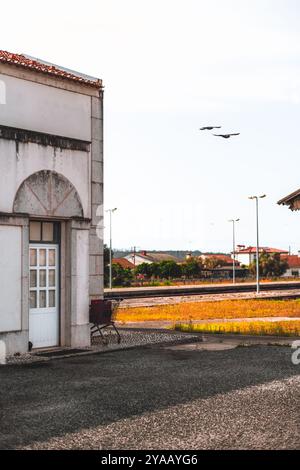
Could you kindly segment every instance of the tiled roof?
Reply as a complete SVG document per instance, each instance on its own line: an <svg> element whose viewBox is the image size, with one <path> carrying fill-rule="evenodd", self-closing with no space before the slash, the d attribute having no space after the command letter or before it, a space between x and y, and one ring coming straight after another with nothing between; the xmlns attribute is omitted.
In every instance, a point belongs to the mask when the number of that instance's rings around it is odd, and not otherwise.
<svg viewBox="0 0 300 470"><path fill-rule="evenodd" d="M180 260L179 259L172 255L166 253L152 252L147 252L143 250L144 251L133 253L129 255L132 259L134 256L147 260L146 261L152 262L173 261L177 262Z"/></svg>
<svg viewBox="0 0 300 470"><path fill-rule="evenodd" d="M24 55L11 53L6 51L0 50L0 63L5 63L10 64L53 76L56 77L81 83L98 88L102 87L102 82L98 79L94 79L87 77L75 72L69 71L65 69L58 66L45 63L37 59L29 58Z"/></svg>
<svg viewBox="0 0 300 470"><path fill-rule="evenodd" d="M278 201L279 206L280 205L284 205L288 206L290 210L295 211L299 210L300 208L300 189L298 189L298 190L292 193Z"/></svg>
<svg viewBox="0 0 300 470"><path fill-rule="evenodd" d="M289 252L286 250L282 250L274 248L266 247L260 247L259 250L261 252L272 253L270 254L279 253L285 254ZM251 247L250 245L250 247L238 249L236 252L236 254L245 254L256 253L256 247Z"/></svg>
<svg viewBox="0 0 300 470"><path fill-rule="evenodd" d="M300 257L297 255L288 255L286 256L282 256L282 259L288 262L289 268L300 268Z"/></svg>
<svg viewBox="0 0 300 470"><path fill-rule="evenodd" d="M217 254L204 254L199 257L201 259L205 259L210 258L218 260L223 262L227 264L227 265L231 265L233 264L233 260L229 255ZM236 259L235 261L235 265L238 265L239 263Z"/></svg>
<svg viewBox="0 0 300 470"><path fill-rule="evenodd" d="M138 252L137 254L136 252L136 256L138 256L152 262L172 261L176 261L174 262L180 261L174 256L170 255L166 253L160 253L154 252L156 253L151 252L146 254L147 255Z"/></svg>
<svg viewBox="0 0 300 470"><path fill-rule="evenodd" d="M300 189L297 190L285 197L278 201L278 204L287 204L293 199L300 197Z"/></svg>
<svg viewBox="0 0 300 470"><path fill-rule="evenodd" d="M130 269L134 268L134 264L130 262L130 261L125 258L115 258L112 260L112 264L118 264L123 268L130 268Z"/></svg>

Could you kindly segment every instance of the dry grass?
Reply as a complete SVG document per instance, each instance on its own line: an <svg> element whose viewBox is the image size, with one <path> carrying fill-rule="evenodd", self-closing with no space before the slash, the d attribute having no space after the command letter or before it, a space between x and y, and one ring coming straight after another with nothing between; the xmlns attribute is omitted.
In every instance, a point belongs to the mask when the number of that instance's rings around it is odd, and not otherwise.
<svg viewBox="0 0 300 470"><path fill-rule="evenodd" d="M116 313L116 320L122 322L155 321L171 321L175 322L182 321L214 319L248 318L277 317L300 317L300 300L224 300L224 301L190 303L184 303L172 305L164 305L152 307L139 307L123 309L119 309Z"/></svg>
<svg viewBox="0 0 300 470"><path fill-rule="evenodd" d="M276 322L268 321L226 322L220 323L216 322L212 323L192 324L181 324L175 325L175 330L186 332L197 332L221 334L228 333L238 334L259 335L289 336L300 336L300 320L289 320L287 321L280 321Z"/></svg>

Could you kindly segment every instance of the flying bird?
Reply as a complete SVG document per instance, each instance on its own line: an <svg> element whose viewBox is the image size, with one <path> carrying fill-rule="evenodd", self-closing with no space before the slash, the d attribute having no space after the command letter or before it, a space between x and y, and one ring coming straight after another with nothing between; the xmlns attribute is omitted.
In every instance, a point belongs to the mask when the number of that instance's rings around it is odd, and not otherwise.
<svg viewBox="0 0 300 470"><path fill-rule="evenodd" d="M223 138L228 139L232 136L237 136L241 134L239 133L233 133L229 134L213 134L214 136L218 136Z"/></svg>
<svg viewBox="0 0 300 470"><path fill-rule="evenodd" d="M199 130L203 131L204 130L208 130L219 129L222 127L220 126L206 126L199 129Z"/></svg>

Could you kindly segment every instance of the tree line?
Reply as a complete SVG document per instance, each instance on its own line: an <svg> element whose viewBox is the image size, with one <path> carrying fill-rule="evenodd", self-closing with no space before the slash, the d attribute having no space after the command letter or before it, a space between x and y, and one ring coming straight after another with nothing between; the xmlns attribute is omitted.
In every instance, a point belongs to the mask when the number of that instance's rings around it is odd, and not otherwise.
<svg viewBox="0 0 300 470"><path fill-rule="evenodd" d="M112 280L113 286L130 286L135 280L146 281L165 280L169 281L180 278L189 279L197 279L202 277L205 270L212 270L226 265L225 261L221 259L212 257L208 257L204 259L192 257L179 264L172 260L167 260L159 262L149 263L144 263L140 264L133 269L123 267L119 264L112 264ZM288 263L281 258L279 254L271 254L264 252L260 254L259 263L260 276L265 277L278 277L282 275L288 267ZM105 245L104 250L104 280L105 286L109 286L109 250ZM248 268L249 274L254 276L256 272L256 264L254 261Z"/></svg>

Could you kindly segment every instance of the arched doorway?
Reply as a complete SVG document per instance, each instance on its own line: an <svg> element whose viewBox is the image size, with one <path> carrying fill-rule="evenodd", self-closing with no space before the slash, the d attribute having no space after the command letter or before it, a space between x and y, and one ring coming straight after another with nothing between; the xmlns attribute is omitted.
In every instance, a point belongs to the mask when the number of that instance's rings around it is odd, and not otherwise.
<svg viewBox="0 0 300 470"><path fill-rule="evenodd" d="M34 348L40 348L60 346L60 329L61 325L60 312L60 293L62 282L62 272L64 272L61 261L61 226L62 222L75 217L83 218L83 208L78 194L71 182L58 173L47 170L43 170L29 176L20 186L16 194L13 206L13 213L27 213L30 219L29 226L29 340Z"/></svg>

